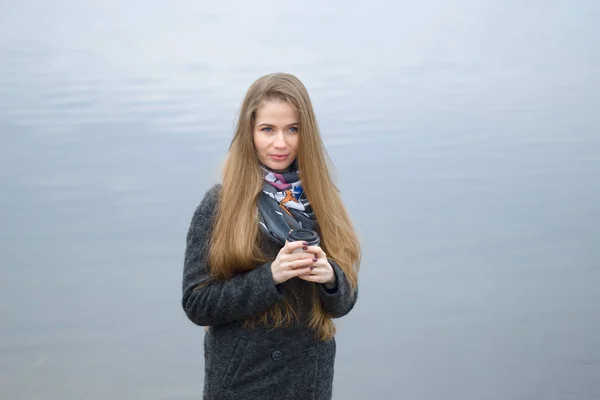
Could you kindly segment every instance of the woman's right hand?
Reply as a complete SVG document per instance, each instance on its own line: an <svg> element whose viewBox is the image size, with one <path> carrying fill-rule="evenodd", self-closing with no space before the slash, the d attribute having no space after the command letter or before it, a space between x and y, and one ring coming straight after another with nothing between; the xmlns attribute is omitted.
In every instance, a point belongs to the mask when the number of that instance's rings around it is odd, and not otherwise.
<svg viewBox="0 0 600 400"><path fill-rule="evenodd" d="M286 241L285 245L280 250L276 258L271 265L271 270L275 284L280 284L294 277L310 273L310 267L314 265L317 260L316 256L312 253L304 251L293 253L297 249L307 250L308 243L300 241L288 242Z"/></svg>

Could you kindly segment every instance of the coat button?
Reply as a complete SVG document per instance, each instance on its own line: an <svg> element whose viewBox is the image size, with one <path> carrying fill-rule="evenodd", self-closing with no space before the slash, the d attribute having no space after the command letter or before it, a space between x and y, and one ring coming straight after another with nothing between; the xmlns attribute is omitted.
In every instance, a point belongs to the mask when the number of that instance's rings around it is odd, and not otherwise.
<svg viewBox="0 0 600 400"><path fill-rule="evenodd" d="M317 353L317 351L315 347L309 347L307 350L307 355L310 357L314 357Z"/></svg>
<svg viewBox="0 0 600 400"><path fill-rule="evenodd" d="M280 360L282 357L282 352L278 350L274 350L276 351L273 351L272 356L273 360Z"/></svg>

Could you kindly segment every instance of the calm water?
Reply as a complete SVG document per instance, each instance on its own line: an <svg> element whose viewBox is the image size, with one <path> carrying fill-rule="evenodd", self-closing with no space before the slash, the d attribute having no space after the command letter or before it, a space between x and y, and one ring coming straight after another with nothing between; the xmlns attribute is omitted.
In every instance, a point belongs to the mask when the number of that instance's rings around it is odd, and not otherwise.
<svg viewBox="0 0 600 400"><path fill-rule="evenodd" d="M329 153L337 166L338 182L364 242L365 257L361 275L361 297L353 313L339 322L334 399L592 399L600 397L600 127L597 119L600 96L600 4L596 1L520 1L328 2L214 2L104 1L100 2L3 0L0 9L0 399L199 399L203 376L202 330L187 321L180 307L180 285L185 236L192 213L207 188L218 180L219 165L231 137L236 110L249 83L272 70L296 73L310 90Z"/></svg>

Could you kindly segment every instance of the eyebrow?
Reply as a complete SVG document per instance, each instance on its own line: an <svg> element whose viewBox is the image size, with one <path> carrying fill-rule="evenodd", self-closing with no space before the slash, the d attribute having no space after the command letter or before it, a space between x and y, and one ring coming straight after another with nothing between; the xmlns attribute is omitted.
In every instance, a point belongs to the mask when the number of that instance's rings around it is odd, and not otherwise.
<svg viewBox="0 0 600 400"><path fill-rule="evenodd" d="M257 127L264 126L272 127L275 125L267 123L266 123L262 123L256 126L259 126ZM293 125L298 125L298 122L293 122L295 123L292 123L286 126L286 127L295 126Z"/></svg>

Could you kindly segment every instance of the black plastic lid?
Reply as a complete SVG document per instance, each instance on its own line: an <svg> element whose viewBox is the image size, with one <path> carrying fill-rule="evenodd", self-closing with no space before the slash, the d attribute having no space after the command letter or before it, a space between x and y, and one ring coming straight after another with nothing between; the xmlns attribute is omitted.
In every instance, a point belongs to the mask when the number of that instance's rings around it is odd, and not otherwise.
<svg viewBox="0 0 600 400"><path fill-rule="evenodd" d="M318 235L314 230L303 228L299 228L293 230L289 233L287 238L289 242L298 241L305 241L309 243L309 245L313 245L319 243L320 239Z"/></svg>

